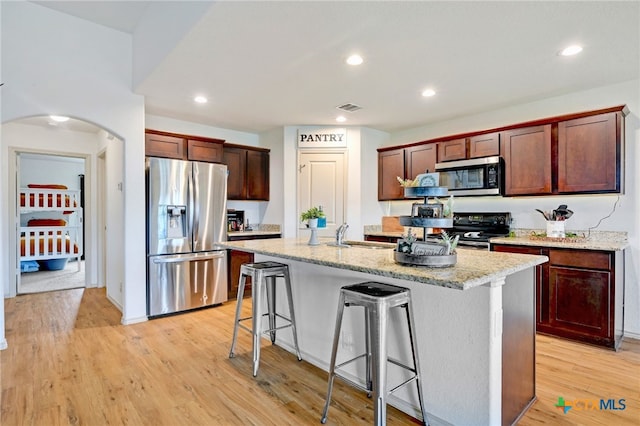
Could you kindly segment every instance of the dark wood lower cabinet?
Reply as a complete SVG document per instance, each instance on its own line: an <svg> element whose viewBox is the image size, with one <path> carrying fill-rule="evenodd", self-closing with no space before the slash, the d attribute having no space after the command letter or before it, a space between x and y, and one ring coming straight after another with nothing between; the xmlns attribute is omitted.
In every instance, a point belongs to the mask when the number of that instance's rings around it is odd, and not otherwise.
<svg viewBox="0 0 640 426"><path fill-rule="evenodd" d="M228 273L229 277L228 286L228 300L232 301L237 299L241 265L245 263L250 263L254 262L254 254L238 250L228 250ZM251 278L247 276L243 297L251 297Z"/></svg>
<svg viewBox="0 0 640 426"><path fill-rule="evenodd" d="M617 349L622 341L624 317L624 252L548 248L499 244L490 246L492 251L547 255L550 261L536 268L536 328L537 332Z"/></svg>
<svg viewBox="0 0 640 426"><path fill-rule="evenodd" d="M238 291L241 265L245 263L250 263L254 262L254 257L253 253L246 252L239 250L228 250L228 301L236 300ZM280 238L282 234L273 234L269 235L261 234L256 235L249 232L244 233L238 233L228 236L229 241L235 241L259 239L267 239ZM243 297L251 297L251 278L248 276L246 283Z"/></svg>

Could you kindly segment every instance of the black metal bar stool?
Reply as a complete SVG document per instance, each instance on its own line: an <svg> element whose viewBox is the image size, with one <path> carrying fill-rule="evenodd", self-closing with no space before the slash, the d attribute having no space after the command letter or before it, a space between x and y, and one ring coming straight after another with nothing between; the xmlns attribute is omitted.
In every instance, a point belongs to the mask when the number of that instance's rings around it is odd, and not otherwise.
<svg viewBox="0 0 640 426"><path fill-rule="evenodd" d="M387 396L399 388L411 382L415 381L417 388L420 408L423 419L423 423L428 425L428 420L425 412L420 379L420 371L415 334L412 327L414 323L410 292L407 288L375 282L366 282L347 286L341 287L330 365L327 395L321 422L326 423L330 402L334 378L338 377L352 385L373 394L374 402L374 425L386 425L386 404ZM345 306L363 306L365 311L365 332L366 352L354 358L336 365L336 360L343 314ZM405 308L412 353L413 367L405 365L397 360L387 357L387 330L389 310L396 307ZM365 386L355 382L338 373L342 367L364 357L366 361L366 371ZM387 361L414 373L411 377L390 390L387 390Z"/></svg>
<svg viewBox="0 0 640 426"><path fill-rule="evenodd" d="M260 350L260 335L269 333L272 344L276 341L276 331L285 328L291 327L296 354L299 361L302 359L300 353L297 338L291 285L288 265L276 262L268 261L264 262L241 264L233 337L229 357L233 358L239 326L253 334L253 377L257 376L259 366ZM276 278L283 278L287 295L289 310L289 318L276 312ZM252 317L240 318L244 289L247 275L252 278ZM263 283L266 288L267 307L268 312L262 315L262 289ZM269 322L269 329L262 331L260 319L264 316L268 316ZM252 328L245 326L240 322L252 319ZM277 327L277 318L283 319L287 323Z"/></svg>

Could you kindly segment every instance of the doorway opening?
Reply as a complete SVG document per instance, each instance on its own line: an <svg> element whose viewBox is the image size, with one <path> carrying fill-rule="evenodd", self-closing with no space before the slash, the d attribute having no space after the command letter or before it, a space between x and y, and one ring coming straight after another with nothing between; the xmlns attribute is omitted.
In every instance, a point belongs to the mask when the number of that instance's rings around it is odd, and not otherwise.
<svg viewBox="0 0 640 426"><path fill-rule="evenodd" d="M85 203L85 159L81 157L24 152L16 152L17 216L19 226L16 241L18 241L19 274L17 282L17 294L36 293L86 287L86 274L84 265L85 223L84 211Z"/></svg>

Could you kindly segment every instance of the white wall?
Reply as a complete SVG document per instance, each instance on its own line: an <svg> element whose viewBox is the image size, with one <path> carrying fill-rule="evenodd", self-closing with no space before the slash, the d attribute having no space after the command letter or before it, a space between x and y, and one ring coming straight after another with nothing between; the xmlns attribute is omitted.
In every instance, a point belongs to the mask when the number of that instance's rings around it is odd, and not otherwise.
<svg viewBox="0 0 640 426"><path fill-rule="evenodd" d="M107 296L120 310L124 311L123 287L125 280L125 259L119 255L113 255L113 253L120 253L126 241L125 224L122 219L124 215L123 180L123 164L125 144L119 138L112 138L108 135L104 135L107 139L104 143L104 162L105 172L103 177L104 181L99 183L98 191L104 191L103 198L104 202L103 211L105 215L104 220L105 230L97 229L98 233L103 232L104 244L107 255L105 261L104 282L107 292Z"/></svg>
<svg viewBox="0 0 640 426"><path fill-rule="evenodd" d="M93 123L106 129L123 140L125 149L124 160L124 243L114 255L122 256L124 267L123 324L146 320L144 178L144 98L132 93L132 36L27 2L1 2L2 14L2 77L5 84L2 88L2 123L24 117L53 114L66 115ZM6 283L8 273L7 257L1 256L0 275ZM0 199L6 199L8 192L7 179L2 179ZM7 172L7 157L3 154L0 167ZM4 240L8 231L4 225L0 230L0 238ZM2 222L6 224L7 211L4 203Z"/></svg>
<svg viewBox="0 0 640 426"><path fill-rule="evenodd" d="M258 134L232 130L210 126L198 123L191 122L160 116L147 114L145 117L146 121L145 128L155 130L181 134L221 139L228 143L257 147L262 146Z"/></svg>
<svg viewBox="0 0 640 426"><path fill-rule="evenodd" d="M20 187L25 187L29 184L59 184L64 185L70 190L80 190L80 182L79 175L85 174L84 158L65 156L56 156L40 154L35 154L23 153L20 157ZM95 141L91 139L90 143L95 146ZM6 139L4 143L9 143Z"/></svg>
<svg viewBox="0 0 640 426"><path fill-rule="evenodd" d="M640 264L639 260L640 252L639 232L640 228L640 189L638 184L640 165L640 154L637 147L640 140L640 80L628 82L565 95L485 113L399 132L392 134L387 146L392 146L466 132L493 128L553 116L592 110L626 104L630 110L625 122L625 193L621 195L583 195L532 197L460 197L455 200L455 211L511 211L514 218L513 227L543 229L545 225L543 217L533 209L538 208L545 210L555 208L560 204L567 204L575 213L566 225L567 229L581 231L592 228L603 231L628 231L631 248L626 251L625 334L640 339ZM379 215L410 215L410 202L380 202ZM611 212L617 201L615 212Z"/></svg>
<svg viewBox="0 0 640 426"><path fill-rule="evenodd" d="M282 127L268 132L266 132L260 135L260 142L263 147L270 149L270 198L269 202L263 202L258 204L264 208L263 214L260 218L261 223L282 225L282 221L284 217L284 197L281 196L281 192L284 187L284 177L283 173L284 163L284 133Z"/></svg>

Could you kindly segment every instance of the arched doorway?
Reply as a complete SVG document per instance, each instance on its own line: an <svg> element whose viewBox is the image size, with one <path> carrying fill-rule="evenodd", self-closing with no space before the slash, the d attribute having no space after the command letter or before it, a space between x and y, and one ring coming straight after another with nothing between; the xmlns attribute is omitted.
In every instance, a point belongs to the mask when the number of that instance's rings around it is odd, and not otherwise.
<svg viewBox="0 0 640 426"><path fill-rule="evenodd" d="M106 287L109 298L122 308L121 284L123 280L118 271L122 271L123 207L122 194L116 183L122 182L123 166L123 142L104 129L89 122L72 118L63 123L52 122L49 116L23 118L2 125L3 144L9 159L9 186L8 197L10 229L20 229L20 188L29 182L22 181L24 165L19 165L27 157L52 160L69 159L81 160L84 164L83 207L84 217L82 221L84 238L81 244L84 255L84 285L88 287ZM20 234L9 232L14 250L9 251L9 281L8 296L12 297L19 293L20 255ZM58 179L45 166L35 174L42 184ZM105 232L108 226L111 232ZM111 277L106 277L109 270Z"/></svg>

